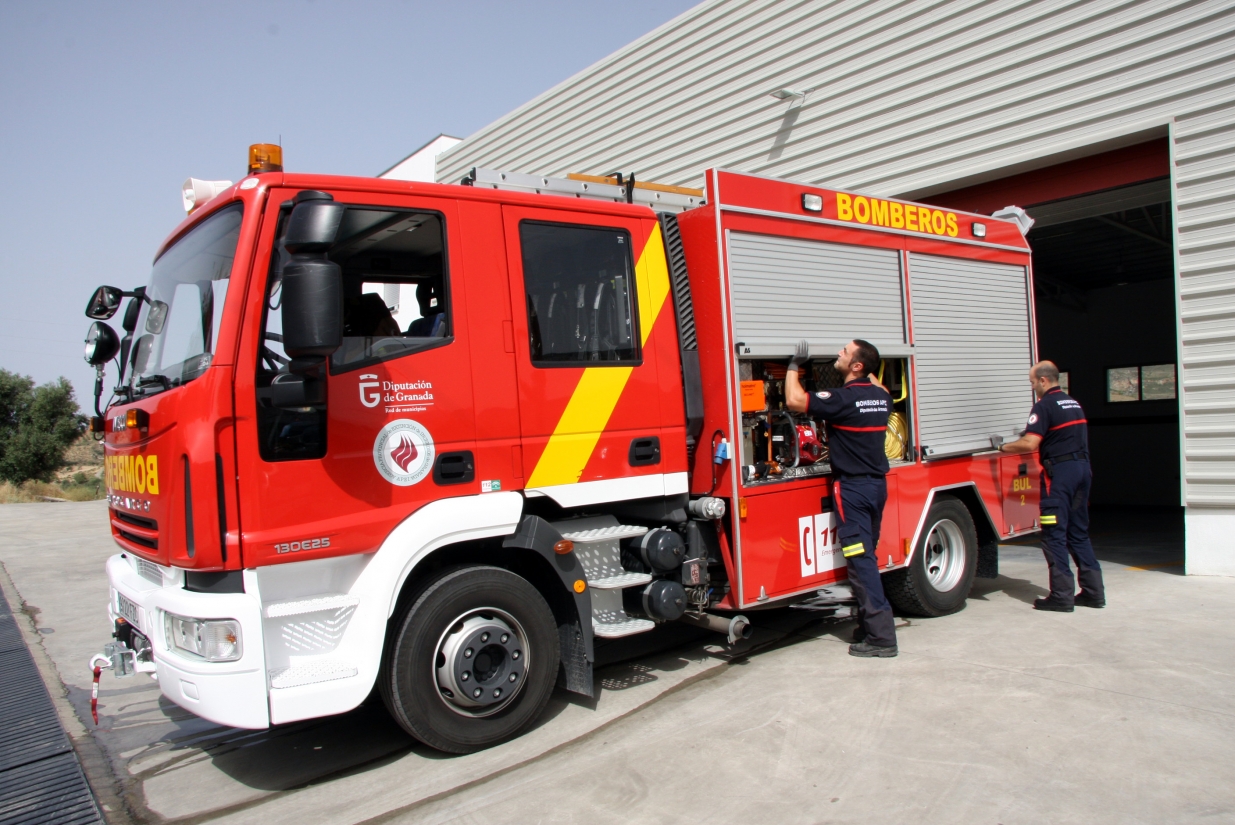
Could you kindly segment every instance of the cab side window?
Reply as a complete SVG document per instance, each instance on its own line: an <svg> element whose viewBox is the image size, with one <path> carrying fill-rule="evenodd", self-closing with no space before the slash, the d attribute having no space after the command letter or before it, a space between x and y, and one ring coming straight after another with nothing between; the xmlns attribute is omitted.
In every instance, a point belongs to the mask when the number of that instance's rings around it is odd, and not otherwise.
<svg viewBox="0 0 1235 825"><path fill-rule="evenodd" d="M622 229L525 221L520 224L523 271L527 305L531 362L538 366L619 365L640 363L640 355L630 234Z"/></svg>
<svg viewBox="0 0 1235 825"><path fill-rule="evenodd" d="M343 344L330 358L330 372L337 374L450 343L453 339L443 220L439 213L392 208L348 205L335 242L327 254L343 270ZM279 374L288 372L290 361L282 346L282 270L290 257L281 243L291 206L290 200L281 211L268 282L257 373L259 450L265 461L317 459L326 454L328 416L321 409L279 410L268 399L270 385Z"/></svg>
<svg viewBox="0 0 1235 825"><path fill-rule="evenodd" d="M331 358L331 372L337 373L446 344L452 337L449 294L445 255L444 224L440 214L371 208L348 208L340 228L339 239L328 255L343 267L344 335L342 346Z"/></svg>

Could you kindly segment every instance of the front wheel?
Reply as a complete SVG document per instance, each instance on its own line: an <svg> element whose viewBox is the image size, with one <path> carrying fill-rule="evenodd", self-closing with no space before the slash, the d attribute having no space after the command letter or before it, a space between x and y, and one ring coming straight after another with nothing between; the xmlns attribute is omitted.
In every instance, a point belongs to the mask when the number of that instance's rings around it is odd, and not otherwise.
<svg viewBox="0 0 1235 825"><path fill-rule="evenodd" d="M452 570L428 586L407 610L391 640L379 686L389 712L408 733L430 746L449 753L471 753L518 735L538 718L551 694L559 664L558 633L551 610L539 592L523 578L501 568L476 566Z"/></svg>
<svg viewBox="0 0 1235 825"><path fill-rule="evenodd" d="M945 496L936 498L928 513L923 532L908 567L886 574L882 579L889 601L903 612L926 617L936 617L957 611L963 607L972 586L977 564L977 537L973 520L967 508L957 499Z"/></svg>

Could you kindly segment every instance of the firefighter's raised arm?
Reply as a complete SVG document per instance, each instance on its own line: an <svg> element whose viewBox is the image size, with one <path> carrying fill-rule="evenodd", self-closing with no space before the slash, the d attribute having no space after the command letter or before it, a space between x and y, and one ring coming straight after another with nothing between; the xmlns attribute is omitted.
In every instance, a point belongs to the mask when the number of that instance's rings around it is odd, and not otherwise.
<svg viewBox="0 0 1235 825"><path fill-rule="evenodd" d="M809 404L809 395L802 386L799 377L799 371L809 359L809 343L804 339L799 341L795 349L795 353L788 363L785 381L785 391L786 407L795 412L806 412Z"/></svg>

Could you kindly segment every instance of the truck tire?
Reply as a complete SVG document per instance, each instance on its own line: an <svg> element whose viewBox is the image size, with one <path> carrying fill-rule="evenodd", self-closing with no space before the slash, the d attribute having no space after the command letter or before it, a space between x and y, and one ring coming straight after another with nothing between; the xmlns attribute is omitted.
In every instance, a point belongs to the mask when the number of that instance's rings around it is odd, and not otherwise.
<svg viewBox="0 0 1235 825"><path fill-rule="evenodd" d="M909 566L883 575L885 592L892 604L904 613L927 617L937 617L957 611L963 607L971 589L976 570L978 545L975 525L967 508L958 500L949 496L935 497L927 516L922 533Z"/></svg>
<svg viewBox="0 0 1235 825"><path fill-rule="evenodd" d="M559 638L553 615L543 596L524 579L504 569L485 565L452 569L425 587L398 621L390 640L379 680L382 697L391 715L408 733L425 744L444 752L462 754L480 750L519 735L539 717L551 694L559 668Z"/></svg>

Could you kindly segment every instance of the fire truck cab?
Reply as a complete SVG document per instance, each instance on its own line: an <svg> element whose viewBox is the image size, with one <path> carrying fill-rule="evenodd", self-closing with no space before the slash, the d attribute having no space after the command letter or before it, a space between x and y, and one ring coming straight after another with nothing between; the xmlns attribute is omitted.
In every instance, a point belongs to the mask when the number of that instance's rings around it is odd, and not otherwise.
<svg viewBox="0 0 1235 825"><path fill-rule="evenodd" d="M191 213L159 249L148 285L129 292L102 286L91 299L87 359L101 371L115 359L121 377L111 404L91 424L105 444L110 527L120 551L107 562L115 637L100 660L118 675L149 671L176 704L215 722L252 729L351 710L377 688L397 722L421 741L448 752L473 751L518 734L537 718L555 685L591 696L594 643L682 619L738 637L749 632L748 612L792 603L840 617L852 609L831 506L826 441L813 421L784 409L784 362L800 337L813 348L806 389L817 392L840 383L830 353L859 336L877 344L897 412L888 426L889 496L878 554L890 598L903 611L938 616L961 608L975 575L996 575L998 539L1037 529L1037 469L1027 458L990 452L991 434L1015 435L1033 399L1024 374L1034 359L1029 250L1017 222L711 169L705 193L595 178L567 180L475 170L461 186L295 174L260 156L239 185L189 185ZM119 335L106 324L128 297Z"/></svg>

